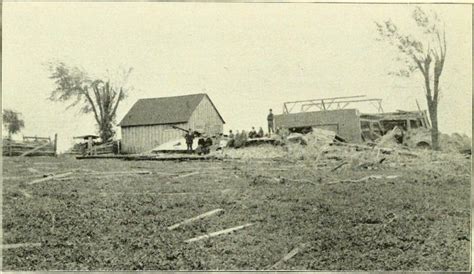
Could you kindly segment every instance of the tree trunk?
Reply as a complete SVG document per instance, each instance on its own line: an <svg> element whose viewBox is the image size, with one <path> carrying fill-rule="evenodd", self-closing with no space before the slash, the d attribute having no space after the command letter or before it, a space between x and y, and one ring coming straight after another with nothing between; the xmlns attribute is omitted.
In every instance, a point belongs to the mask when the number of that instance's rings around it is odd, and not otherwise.
<svg viewBox="0 0 474 274"><path fill-rule="evenodd" d="M437 102L432 101L432 99L427 97L428 101L428 111L429 111L432 128L431 129L432 149L434 150L438 150L440 149L439 144L439 133L438 129L437 108Z"/></svg>

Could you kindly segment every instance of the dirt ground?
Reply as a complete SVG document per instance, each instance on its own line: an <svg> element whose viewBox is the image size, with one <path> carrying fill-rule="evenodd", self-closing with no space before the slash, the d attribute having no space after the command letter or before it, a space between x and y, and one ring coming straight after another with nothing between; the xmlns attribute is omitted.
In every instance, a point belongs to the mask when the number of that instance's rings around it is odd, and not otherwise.
<svg viewBox="0 0 474 274"><path fill-rule="evenodd" d="M41 245L3 249L3 270L256 270L269 269L295 247L305 246L295 255L275 268L289 270L469 270L470 234L470 160L461 158L451 161L436 160L424 165L406 165L387 160L374 169L334 168L337 164L312 166L300 161L261 159L177 162L105 160L77 160L71 157L34 157L22 159L5 157L3 161L3 244L36 243ZM186 239L248 223L253 225L232 233L185 244ZM172 231L166 230L169 226L214 209L224 209L221 213L182 226ZM64 177L32 184L28 183L49 174L60 174L72 172ZM126 171L150 171L151 174L109 173ZM366 180L355 181L370 175L376 175Z"/></svg>

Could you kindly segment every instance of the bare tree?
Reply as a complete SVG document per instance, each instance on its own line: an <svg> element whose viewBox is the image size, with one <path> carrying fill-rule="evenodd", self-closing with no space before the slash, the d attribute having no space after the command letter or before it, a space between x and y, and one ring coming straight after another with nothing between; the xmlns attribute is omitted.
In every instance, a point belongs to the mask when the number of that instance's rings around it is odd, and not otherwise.
<svg viewBox="0 0 474 274"><path fill-rule="evenodd" d="M50 78L55 81L56 88L52 92L49 99L53 101L66 102L71 102L67 108L73 107L79 104L81 105L80 112L93 114L98 127L99 134L103 142L110 141L115 134L113 127L115 123L116 112L120 102L124 100L127 95L127 89L123 86L132 70L131 68L127 70L122 71L120 86L114 86L110 80L92 79L89 76L84 70L77 67L70 67L61 62L58 63L50 63L49 68L51 73Z"/></svg>
<svg viewBox="0 0 474 274"><path fill-rule="evenodd" d="M19 117L20 113L14 111L9 109L4 109L2 115L3 120L3 124L7 130L8 132L8 139L11 139L11 136L21 131L22 128L24 128L24 121Z"/></svg>
<svg viewBox="0 0 474 274"><path fill-rule="evenodd" d="M376 22L377 30L382 40L386 41L396 48L400 54L397 60L402 61L402 67L397 73L390 73L399 76L410 77L415 71L419 71L423 76L428 109L432 126L431 136L433 149L439 150L439 142L438 138L439 134L438 127L438 106L440 98L440 78L443 71L446 55L446 42L445 27L441 28L441 22L438 16L435 12L427 13L417 6L412 13L412 17L421 33L416 38L411 35L402 34L394 23L390 19L381 23Z"/></svg>

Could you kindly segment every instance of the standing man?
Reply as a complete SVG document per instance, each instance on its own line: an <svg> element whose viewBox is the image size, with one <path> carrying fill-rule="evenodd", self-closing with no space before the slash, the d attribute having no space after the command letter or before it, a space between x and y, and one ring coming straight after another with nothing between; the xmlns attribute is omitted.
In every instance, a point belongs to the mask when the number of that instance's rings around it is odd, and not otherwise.
<svg viewBox="0 0 474 274"><path fill-rule="evenodd" d="M187 147L187 151L188 153L192 153L193 149L192 147L193 145L194 135L192 130L190 129L189 129L185 136Z"/></svg>
<svg viewBox="0 0 474 274"><path fill-rule="evenodd" d="M268 129L269 136L271 136L271 133L274 133L274 117L272 112L272 108L271 110L270 108L268 116L267 115Z"/></svg>

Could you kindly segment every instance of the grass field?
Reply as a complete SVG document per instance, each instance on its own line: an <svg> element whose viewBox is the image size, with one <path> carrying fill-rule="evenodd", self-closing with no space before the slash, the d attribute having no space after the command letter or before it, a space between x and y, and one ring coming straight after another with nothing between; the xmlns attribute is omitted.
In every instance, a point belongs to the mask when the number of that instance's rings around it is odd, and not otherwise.
<svg viewBox="0 0 474 274"><path fill-rule="evenodd" d="M3 270L256 270L268 269L294 248L302 244L306 246L293 257L279 265L277 269L296 270L469 270L470 244L470 161L465 159L447 163L441 161L415 166L404 166L386 161L376 170L364 170L316 168L296 162L261 160L235 161L200 161L176 162L104 160L78 160L66 157L53 158L41 157L20 159L5 157L3 163L3 244L38 243L42 246L3 249ZM247 223L254 224L234 233L185 244L186 239ZM169 231L166 227L219 207L223 212ZM58 174L73 171L72 176L32 184L28 183L49 173ZM394 176L358 182L339 182L339 180L356 179L378 174ZM151 174L107 174L113 171L151 171Z"/></svg>

